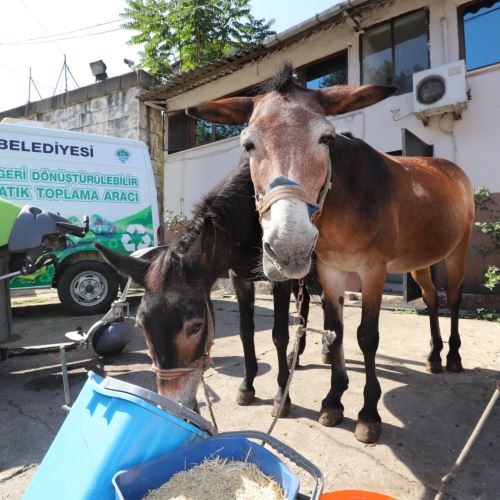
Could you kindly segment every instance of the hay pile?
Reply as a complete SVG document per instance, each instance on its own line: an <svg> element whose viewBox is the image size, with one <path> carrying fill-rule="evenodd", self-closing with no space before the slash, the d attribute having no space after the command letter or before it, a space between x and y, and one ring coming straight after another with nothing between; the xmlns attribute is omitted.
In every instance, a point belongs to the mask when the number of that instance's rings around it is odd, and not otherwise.
<svg viewBox="0 0 500 500"><path fill-rule="evenodd" d="M172 476L170 480L159 488L150 492L144 499L153 500L233 500L282 500L286 499L278 483L261 472L255 464L232 460L216 458L205 461L189 470L179 472Z"/></svg>

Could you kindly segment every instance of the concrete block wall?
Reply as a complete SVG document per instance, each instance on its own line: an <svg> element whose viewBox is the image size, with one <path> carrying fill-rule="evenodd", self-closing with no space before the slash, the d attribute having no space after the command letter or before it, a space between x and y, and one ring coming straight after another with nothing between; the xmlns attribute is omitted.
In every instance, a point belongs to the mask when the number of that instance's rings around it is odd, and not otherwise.
<svg viewBox="0 0 500 500"><path fill-rule="evenodd" d="M148 146L158 194L158 204L161 224L163 220L164 137L163 128L163 116L160 110L148 107L136 98L142 90L151 86L155 83L152 77L143 71L138 71L119 76L40 101L29 103L24 106L5 111L0 113L0 120L5 117L20 118L51 123L54 128L144 141Z"/></svg>

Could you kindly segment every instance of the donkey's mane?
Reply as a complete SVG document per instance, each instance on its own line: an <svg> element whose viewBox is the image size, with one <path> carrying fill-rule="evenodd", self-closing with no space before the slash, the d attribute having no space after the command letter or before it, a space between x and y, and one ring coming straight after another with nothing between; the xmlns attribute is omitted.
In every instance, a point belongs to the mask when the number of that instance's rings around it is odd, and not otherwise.
<svg viewBox="0 0 500 500"><path fill-rule="evenodd" d="M232 174L224 179L207 194L202 199L195 207L193 213L193 219L185 234L171 245L155 259L148 273L148 285L153 286L158 283L159 276L162 282L170 272L185 274L190 272L190 263L185 257L196 240L201 236L206 223L210 221L214 229L217 244L222 243L229 247L243 241L248 238L256 225L254 198L253 197L254 190L250 175L248 163L243 163Z"/></svg>

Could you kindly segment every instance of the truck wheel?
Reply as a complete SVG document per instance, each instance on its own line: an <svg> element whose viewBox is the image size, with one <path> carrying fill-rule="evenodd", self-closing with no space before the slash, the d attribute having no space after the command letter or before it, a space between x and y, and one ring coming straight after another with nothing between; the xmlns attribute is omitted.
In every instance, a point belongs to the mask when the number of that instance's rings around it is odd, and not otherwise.
<svg viewBox="0 0 500 500"><path fill-rule="evenodd" d="M117 275L110 267L103 263L96 261L82 261L72 265L65 270L59 279L57 288L59 298L64 307L76 315L90 315L102 313L108 310L110 305L117 295L119 281Z"/></svg>

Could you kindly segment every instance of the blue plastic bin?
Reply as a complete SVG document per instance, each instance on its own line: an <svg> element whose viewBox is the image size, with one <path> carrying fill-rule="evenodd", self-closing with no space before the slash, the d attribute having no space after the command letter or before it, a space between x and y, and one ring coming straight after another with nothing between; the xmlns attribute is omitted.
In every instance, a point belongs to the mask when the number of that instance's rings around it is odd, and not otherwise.
<svg viewBox="0 0 500 500"><path fill-rule="evenodd" d="M277 481L281 486L286 496L290 500L296 499L300 484L299 480L279 458L265 448L242 437L235 435L226 436L220 435L192 445L184 449L155 458L126 471L118 472L113 479L116 492L116 499L123 500L138 500L144 497L152 489L156 489L169 480L171 476L180 471L189 469L203 462L205 458L221 457L237 461L247 461L256 464L264 473Z"/></svg>
<svg viewBox="0 0 500 500"><path fill-rule="evenodd" d="M139 387L114 379L100 377L89 371L88 379L43 460L36 474L24 495L23 500L110 500L115 498L112 478L116 472L206 438L211 434L143 399L145 397L156 403L163 398L157 394ZM187 409L167 400L170 405L176 405L183 411ZM132 396L130 392L140 393L142 397ZM197 415L209 428L210 424ZM113 391L110 387L119 388Z"/></svg>

